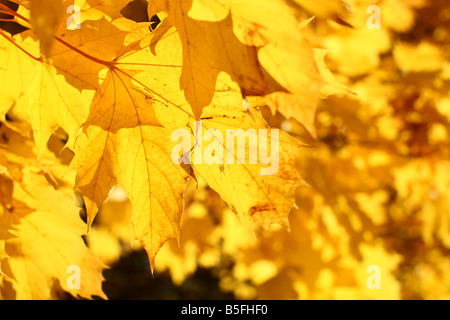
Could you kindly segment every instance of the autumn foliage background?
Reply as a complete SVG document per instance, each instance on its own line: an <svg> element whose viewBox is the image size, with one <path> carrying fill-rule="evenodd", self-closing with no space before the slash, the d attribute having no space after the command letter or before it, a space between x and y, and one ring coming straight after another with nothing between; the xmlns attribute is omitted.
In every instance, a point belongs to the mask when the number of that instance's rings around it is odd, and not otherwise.
<svg viewBox="0 0 450 320"><path fill-rule="evenodd" d="M450 7L447 0L325 0L315 1L293 0L209 0L131 1L123 0L20 0L0 2L0 261L0 299L124 298L129 299L237 298L242 299L450 299L450 143ZM170 159L171 133L178 128L192 129L199 118L206 128L280 128L280 169L275 176L260 176L260 165L175 165ZM367 267L377 265L381 272L381 289L369 289ZM81 267L81 289L68 287L68 266ZM367 23L371 4L380 7L381 29L369 29ZM71 5L80 6L80 30L66 24L73 11L65 11Z"/></svg>

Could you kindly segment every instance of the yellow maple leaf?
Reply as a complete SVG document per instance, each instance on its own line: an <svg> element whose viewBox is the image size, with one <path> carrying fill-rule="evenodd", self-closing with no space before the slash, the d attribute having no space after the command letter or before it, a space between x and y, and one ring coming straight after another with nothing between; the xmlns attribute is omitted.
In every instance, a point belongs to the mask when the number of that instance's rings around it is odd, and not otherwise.
<svg viewBox="0 0 450 320"><path fill-rule="evenodd" d="M13 232L15 238L7 240L5 247L8 257L3 265L2 269L12 283L16 299L48 299L52 297L52 289L56 280L64 290L76 296L88 298L95 296L107 298L101 290L102 275L101 270L105 267L99 260L85 245L81 237L86 228L78 215L78 208L73 194L55 190L52 186L47 185L45 177L25 171L23 184L26 189L22 190L21 186L15 185L15 197L22 199L32 212L23 211L19 207L11 209L12 218L16 226ZM78 267L82 270L80 279L81 283L81 288L70 287L68 279L70 275L66 270L73 265Z"/></svg>
<svg viewBox="0 0 450 320"><path fill-rule="evenodd" d="M76 135L82 123L86 120L89 104L92 100L94 91L99 85L98 73L108 66L108 62L114 58L117 52L123 48L127 31L122 31L105 19L83 22L83 30L67 30L68 13L62 12L57 17L58 23L52 32L52 46L46 49L44 56L40 51L40 43L31 30L9 38L4 34L7 60L8 64L6 68L0 70L0 79L5 83L10 82L6 79L12 78L10 93L4 98L6 103L4 113L8 111L14 101L17 112L23 119L32 123L39 156L41 156L48 140L53 131L58 127L62 127L69 135L68 147L73 148ZM135 24L131 22L118 24L123 28L129 31ZM11 74L16 67L24 72ZM23 21L28 21L26 17L21 16ZM24 71L20 66L27 67Z"/></svg>
<svg viewBox="0 0 450 320"><path fill-rule="evenodd" d="M33 68L34 64L32 59L21 59L22 53L19 48L15 46L4 37L0 37L0 46L3 50L0 50L0 59L4 65L0 70L0 85L2 89L2 94L0 97L0 114L2 119L8 111L19 97L22 92L21 89L26 87L27 82L27 78L17 76L17 74L26 74L29 70ZM26 41L32 41L31 39L23 40ZM7 66L15 66L18 68L9 67ZM0 30L1 34L4 32Z"/></svg>
<svg viewBox="0 0 450 320"><path fill-rule="evenodd" d="M170 159L170 142L168 130L161 127L152 110L151 99L147 99L146 95L132 87L130 79L120 71L111 70L102 84L93 101L89 118L83 127L83 134L78 138L75 160L77 171L76 187L80 189L85 199L88 213L88 225L91 224L101 204L106 198L113 187L118 184L125 190L132 204L132 216L133 232L148 252L152 267L154 258L159 249L165 241L178 236L182 207L186 173L181 167L172 163Z"/></svg>
<svg viewBox="0 0 450 320"><path fill-rule="evenodd" d="M57 298L57 291L61 288L76 296L87 298L95 295L106 298L101 289L103 263L85 246L82 236L85 230L85 225L79 215L80 208L71 187L74 176L67 172L67 167L58 163L51 152L45 152L37 164L32 137L24 130L27 126L2 122L0 127L2 138L2 150L6 156L3 162L4 170L0 176L0 194L1 198L0 217L0 242L2 246L1 255L1 270L5 275L2 279L1 290L4 298L33 299L44 299ZM85 274L79 278L84 283L82 288L69 287L70 276L67 272L69 266L78 266ZM47 264L52 260L51 267ZM67 245L72 248L67 251Z"/></svg>
<svg viewBox="0 0 450 320"><path fill-rule="evenodd" d="M211 103L219 72L227 72L233 81L237 82L244 97L255 95L267 95L266 102L273 111L278 110L288 117L294 117L313 134L315 133L313 122L321 85L323 81L319 75L311 46L301 32L301 28L290 10L282 1L276 0L265 1L263 5L258 1L248 1L244 4L217 0L206 3L202 1L177 1L177 5L170 5L166 2L156 1L149 2L149 16L161 11L167 12L170 23L176 27L183 45L183 70L180 81L180 86L184 90L187 100L192 107L194 116L198 120L203 109ZM195 59L200 55L203 59Z"/></svg>
<svg viewBox="0 0 450 320"><path fill-rule="evenodd" d="M288 227L288 215L295 203L293 198L296 188L304 183L297 171L293 167L295 150L303 145L281 130L269 128L257 109L252 108L246 111L242 107L243 99L236 86L226 74L220 74L216 92L211 105L205 108L199 121L194 121L194 117L189 115L186 110L171 106L157 108L158 117L165 126L174 130L173 139L180 142L172 152L172 160L189 165L194 174L203 178L240 217L245 222L254 227L261 226L266 228L273 223L278 223Z"/></svg>

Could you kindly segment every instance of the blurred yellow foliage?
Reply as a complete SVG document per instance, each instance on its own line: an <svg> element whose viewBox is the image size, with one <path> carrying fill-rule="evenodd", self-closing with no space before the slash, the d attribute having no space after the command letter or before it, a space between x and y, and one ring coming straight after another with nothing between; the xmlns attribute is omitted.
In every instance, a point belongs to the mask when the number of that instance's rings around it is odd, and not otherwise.
<svg viewBox="0 0 450 320"><path fill-rule="evenodd" d="M283 128L289 128L291 134L312 145L315 149L303 148L297 156L299 172L310 187L300 187L297 192L298 209L290 214L290 231L274 228L254 235L242 227L229 210L211 201L205 201L205 209L210 213L202 218L205 224L212 214L218 219L208 243L195 253L200 267L202 254L216 251L217 263L214 267L221 280L221 289L235 292L237 298L288 299L449 299L450 283L448 273L450 241L450 211L448 191L450 186L449 140L450 84L448 77L450 22L445 1L408 1L386 0L377 2L381 9L381 30L369 30L366 25L368 1L349 1L344 19L353 27L338 24L327 12L316 12L316 18L304 28L316 47L327 48L325 60L335 74L355 95L341 94L321 101L316 119L318 140L313 140L295 120L285 120L277 113L268 122L274 124L289 121ZM371 264L380 267L381 289L368 289L367 281L371 274L366 271ZM192 273L192 257L187 258L184 250L186 268ZM302 20L313 9L305 3L306 14L298 12ZM180 249L185 250L193 244L180 241ZM181 257L171 246L166 249ZM181 227L182 239L185 230Z"/></svg>
<svg viewBox="0 0 450 320"><path fill-rule="evenodd" d="M38 39L28 31L13 38L30 51L27 58L5 35L0 38L0 58L21 57L41 75L42 87L32 78L34 104L20 91L26 79L19 77L7 84L12 71L5 68L1 84L6 88L0 101L15 108L0 106L5 121L1 121L0 178L0 262L0 298L55 298L50 284L83 297L105 296L97 287L78 293L66 287L61 269L37 279L30 292L25 284L30 255L39 266L45 263L33 254L42 241L74 241L77 253L97 283L101 281L100 268L113 265L132 250L146 249L156 274L169 274L174 285L181 285L199 269L207 269L218 278L220 289L240 299L450 299L450 10L447 0L394 0L248 1L244 6L228 0L179 0L180 7L170 6L168 1L148 1L148 13L166 17L155 31L120 18L116 7L77 1L86 13L82 21L89 27L93 39L105 41L97 53L90 40L84 39L66 51L63 42L79 38L64 35L64 27L43 29L39 21L56 17L43 10L30 11L44 50L53 64L45 64L38 56ZM205 128L282 128L280 174L261 178L258 167L197 164L178 166L168 160L169 133L180 127L192 129L197 119L203 119ZM81 240L83 222L64 216L77 209L71 187L75 181L68 168L74 149L78 187L84 197L86 225L91 226L85 245ZM57 71L81 49L85 50L79 59L90 73ZM379 8L380 28L369 28L370 5ZM40 220L52 217L62 203L67 209L49 225L39 225ZM67 116L41 108L44 97L52 109L64 103ZM74 99L48 98L58 88ZM59 206L46 206L44 197L60 199ZM30 6L29 1L17 1L24 16ZM41 229L52 238L33 241ZM55 258L59 267L65 259L77 260L70 255ZM83 99L94 102L77 109L77 103ZM51 80L64 78L68 81L54 87ZM260 199L269 200L269 206L256 207ZM8 215L14 203L16 210L15 220ZM53 224L63 229L70 224L67 234L53 228ZM22 121L29 122L33 128L22 129ZM53 130L63 126L69 136ZM53 41L53 31L61 37L59 42ZM80 81L85 87L82 91L74 88ZM28 190L42 197L29 198ZM96 33L101 29L107 35L106 39ZM20 68L19 58L10 60ZM117 6L130 2L117 0ZM266 19L278 14L278 20Z"/></svg>

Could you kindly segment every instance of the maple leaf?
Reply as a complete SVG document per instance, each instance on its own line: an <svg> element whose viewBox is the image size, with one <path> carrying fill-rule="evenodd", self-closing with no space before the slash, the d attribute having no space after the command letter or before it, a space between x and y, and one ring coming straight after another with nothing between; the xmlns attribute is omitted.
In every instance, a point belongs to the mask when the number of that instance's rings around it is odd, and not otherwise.
<svg viewBox="0 0 450 320"><path fill-rule="evenodd" d="M101 270L105 267L100 261L85 245L81 237L86 228L77 214L79 210L73 195L67 194L54 190L52 186L47 185L44 177L24 172L24 179L25 191L16 185L15 192L15 197L23 199L26 204L23 208L13 207L13 220L17 226L13 232L15 237L5 241L5 247L8 257L2 265L2 269L12 283L17 299L49 299L52 295L51 290L56 279L61 287L75 296L89 298L94 295L106 298L100 288L103 280ZM75 265L81 268L81 289L67 287L67 267ZM51 265L47 262L51 260Z"/></svg>
<svg viewBox="0 0 450 320"><path fill-rule="evenodd" d="M304 36L292 13L281 1L275 0L265 1L263 5L258 1L249 1L237 4L229 1L213 1L207 4L201 1L179 0L172 3L157 1L149 2L149 16L162 11L166 12L171 23L176 27L183 45L183 70L180 81L180 86L184 90L187 100L192 107L195 118L199 120L202 110L212 101L217 77L220 71L228 73L233 81L237 82L244 97L254 95L267 95L266 103L274 110L278 110L288 117L295 117L314 135L313 121L322 81L315 64L312 48ZM201 60L196 57L201 56Z"/></svg>
<svg viewBox="0 0 450 320"><path fill-rule="evenodd" d="M158 118L163 122L166 127L171 127L175 130L180 129L189 134L187 144L180 156L180 161L189 161L195 176L200 176L217 192L243 220L253 226L260 226L267 227L272 223L279 223L288 227L287 217L291 209L295 204L293 199L296 188L302 184L302 180L296 170L291 170L294 160L295 150L301 146L299 142L277 129L271 130L257 110L251 109L245 112L241 106L242 97L236 84L231 82L227 76L219 76L215 95L210 106L204 108L200 122L195 122L193 117L184 111L172 106L162 106L157 109ZM239 155L243 148L237 145L242 142L236 130L240 130L243 134L248 135L249 142L245 145L246 155ZM270 157L269 161L262 163L263 156ZM202 161L196 161L199 154L203 155ZM229 135L230 130L236 133L236 137Z"/></svg>
<svg viewBox="0 0 450 320"><path fill-rule="evenodd" d="M0 98L0 112L2 119L8 111L19 97L22 92L21 88L25 88L27 80L26 77L16 76L19 74L26 74L34 65L32 59L20 59L21 54L20 49L10 43L5 37L0 37L0 60L5 63L0 70L0 86L4 89ZM5 66L17 66L17 68L9 68ZM5 32L6 38L8 35Z"/></svg>
<svg viewBox="0 0 450 320"><path fill-rule="evenodd" d="M170 161L170 147L169 131L161 126L152 110L151 99L132 87L130 78L120 70L112 69L107 75L93 101L89 117L84 126L84 132L77 143L75 162L78 170L76 185L81 191L85 199L88 213L88 224L91 224L100 205L106 198L110 190L117 184L123 188L129 197L133 207L132 218L133 232L148 252L152 267L154 256L165 241L178 235L182 209L186 172Z"/></svg>
<svg viewBox="0 0 450 320"><path fill-rule="evenodd" d="M301 184L301 179L295 171L289 171L290 164L293 164L293 155L300 144L281 132L276 144L280 144L280 160L276 162L280 169L277 175L261 177L261 168L265 165L233 164L192 164L193 173L202 177L213 188L240 214L243 219L259 225L267 226L271 221L286 224L286 217L293 205L292 197L296 187ZM180 48L180 42L175 34L168 31L163 41L157 43L154 56L149 53L144 55L148 50L148 42L140 43L147 49L138 51L119 59L120 63L128 66L133 60L144 61L150 57L157 60L148 62L151 67L146 71L138 73L135 77L136 83L145 83L147 87L152 89L146 91L154 100L154 105L158 119L171 132L178 129L184 129L190 133L191 141L187 143L192 148L195 143L195 126L193 111L187 106L182 93L174 80L179 78L182 70L176 67L182 60L176 48ZM249 114L242 107L243 99L236 84L232 82L230 78L221 73L218 78L213 99L210 106L204 109L203 115L200 119L204 130L213 129L219 130L224 138L228 129L237 129L270 130L267 125L257 111ZM223 157L230 156L233 151L225 149L225 143L216 141L217 148L216 152L224 151ZM250 192L249 197L244 197L236 189L240 185ZM268 150L263 150L261 144L260 149L248 150L253 154L264 153L269 154ZM263 140L269 137L267 132L266 136L257 134L257 140ZM204 152L208 147L205 142L199 152ZM274 194L270 189L277 190ZM166 47L171 49L171 55ZM137 63L136 68L142 68ZM154 37L159 38L155 33Z"/></svg>
<svg viewBox="0 0 450 320"><path fill-rule="evenodd" d="M254 47L247 47L239 41L233 33L231 17L218 22L208 22L191 19L187 14L190 8L190 1L178 1L166 8L170 22L176 27L183 44L183 70L180 80L180 87L185 90L186 98L192 107L195 118L199 119L203 108L211 103L218 74L223 71L231 75L233 79L238 79L243 89L248 93L265 91L265 86L262 74L257 65L256 51ZM159 3L154 1L149 3L149 16L159 13L151 8ZM203 59L196 59L199 55Z"/></svg>
<svg viewBox="0 0 450 320"><path fill-rule="evenodd" d="M36 141L40 155L51 134L58 125L64 127L70 134L73 139L87 113L86 102L89 98L89 94L83 93L79 91L65 81L60 81L65 78L52 66L46 63L41 63L35 55L30 56L19 50L10 42L10 67L5 70L10 70L14 63L28 67L26 71L15 77L17 86L12 91L13 96L9 100L16 98L16 108L22 111L25 119L33 123ZM24 33L17 36L14 41L20 41L22 36L27 41L20 43L30 52L38 53L38 43L34 41L29 41L31 34ZM9 73L5 72L2 76L7 77ZM12 105L9 102L8 107L7 112Z"/></svg>
<svg viewBox="0 0 450 320"><path fill-rule="evenodd" d="M25 119L33 124L34 133L39 155L41 155L52 132L58 127L62 127L69 135L68 147L73 148L74 140L82 123L86 120L89 104L98 85L98 73L108 65L108 61L113 58L115 53L121 49L127 32L119 29L104 19L83 22L83 30L72 30L67 33L65 20L69 17L67 13L63 13L58 16L59 23L55 28L54 32L55 40L50 48L42 55L39 49L39 42L30 30L11 38L6 47L10 62L9 67L1 71L0 75L6 80L9 70L13 70L15 64L26 66L26 70L13 78L17 81L7 102L7 108L11 107L11 101L15 101L18 112L23 114ZM25 21L29 21L25 17L21 17ZM78 68L71 68L75 64Z"/></svg>
<svg viewBox="0 0 450 320"><path fill-rule="evenodd" d="M10 46L20 54L20 59L33 60L37 75L24 82L28 88L21 88L30 99L19 98L12 111L16 114L26 114L32 124L39 156L52 132L60 125L69 135L68 147L72 149L75 134L83 122L83 130L76 143L74 165L77 169L76 185L84 196L90 226L99 208L114 186L121 185L132 203L133 232L148 252L151 266L156 253L166 240L178 237L183 201L182 196L188 175L203 177L243 219L253 225L266 227L274 222L288 226L287 216L295 203L293 199L295 190L302 182L296 170L292 170L295 150L301 145L283 132L267 133L269 128L257 110L242 110L243 97L275 93L267 98L267 103L289 116L296 116L311 132L315 109L323 81L318 72L313 52L291 12L280 1L270 1L256 14L251 13L257 2L242 6L227 5L226 17L207 22L197 20L209 9L194 12L195 19L187 17L190 1L181 1L182 11L167 8L168 16L152 34L112 14L105 18L98 18L94 12L83 21L83 30L66 31L66 14L58 17L60 23L55 29L51 47L44 50L45 56L40 55L38 40L26 47L25 39L33 38L30 31L10 40ZM271 155L275 171L272 176L260 176L268 168L260 164L194 164L190 169L170 162L173 142L168 139L173 131L182 128L190 130L195 126L194 119L203 119L205 129L213 129L225 135L228 129L256 130L258 142L270 138L271 142L248 153ZM84 12L102 10L104 2L92 3L96 10L83 3ZM277 7L281 9L278 21L269 23L267 19ZM224 151L227 157L234 152L220 144L215 152ZM202 62L193 58L195 52L202 52L207 59ZM67 68L69 62L78 64L77 71ZM88 114L86 107L96 89ZM36 30L42 43L47 37ZM40 103L53 101L45 110ZM279 30L281 20L289 25ZM206 30L206 40L197 31ZM56 89L59 94L55 97L49 95ZM276 91L287 96L280 100ZM286 101L295 101L288 109ZM31 6L23 0L22 5L26 8ZM53 12L48 17L56 20ZM71 118L76 111L79 116ZM209 150L207 145L201 151Z"/></svg>
<svg viewBox="0 0 450 320"><path fill-rule="evenodd" d="M77 142L75 161L78 173L76 185L84 195L87 206L89 226L113 185L119 184L125 191L130 199L133 209L133 231L147 251L152 265L154 257L162 244L167 240L178 236L186 174L179 164L168 163L174 143L168 140L173 131L181 128L192 129L194 116L176 82L181 76L181 42L176 33L163 23L155 32L132 44L117 56L93 101L88 119L83 128L83 134ZM282 152L279 172L275 178L267 177L263 179L259 177L261 166L209 166L193 166L195 173L203 177L244 218L264 227L274 222L287 225L287 215L293 205L292 199L295 189L302 181L294 172L285 172L293 163L293 156L296 143L282 133L280 141ZM205 129L218 123L214 118L226 120L218 129L225 132L226 128L241 128L245 118L245 129L268 129L261 116L247 114L241 109L242 97L237 88L229 88L228 80L219 77L219 85L213 92L225 92L223 96L212 100L214 105L218 105L205 120ZM230 185L236 181L245 188L251 186L250 196L243 200L235 190L227 188L224 192L224 186ZM164 172L162 179L154 177L153 171ZM233 109L239 116L227 116ZM152 151L157 145L161 153ZM281 194L270 192L271 187ZM227 177L222 182L216 177ZM153 108L157 108L157 118L154 113ZM130 105L134 111L130 114ZM164 121L162 128L159 121ZM146 173L137 175L138 171ZM222 175L223 168L226 174Z"/></svg>
<svg viewBox="0 0 450 320"><path fill-rule="evenodd" d="M12 35L0 29L0 116L0 267L1 298L56 298L51 289L62 288L77 297L101 296L102 264L91 252L97 252L108 264L118 260L129 238L130 220L133 234L147 251L152 269L168 270L177 285L198 268L218 268L220 290L233 292L239 298L335 299L340 298L423 298L448 296L446 269L450 263L446 254L449 245L448 190L449 58L441 48L448 42L447 23L441 14L443 2L385 0L378 4L382 12L382 30L366 28L368 0L353 2L322 0L316 3L300 0L280 1L181 0L148 2L148 17L157 14L160 24L136 23L120 16L131 1L80 1L18 0L17 12L0 5L1 13L31 30ZM65 286L65 269L70 259L88 271L81 282L88 285L79 292ZM80 221L72 187L82 191L91 233L85 246L81 239L85 225ZM384 290L367 291L367 264L380 264ZM74 12L60 12L75 4L81 8L80 30L65 24ZM42 247L58 263L40 273L31 266L44 266ZM243 133L244 141L226 134L230 131ZM110 200L120 188L124 190L119 201ZM305 148L294 137L308 142L315 149ZM66 166L73 158L76 174ZM305 178L311 188L299 188ZM291 213L296 201L301 206Z"/></svg>
<svg viewBox="0 0 450 320"><path fill-rule="evenodd" d="M46 150L37 165L32 136L27 134L30 126L2 122L0 129L2 137L2 151L6 156L2 164L4 168L0 175L0 193L1 199L0 218L1 270L3 274L1 287L2 295L8 299L46 299L57 298L58 287L74 295L86 298L94 296L106 298L101 288L103 277L101 273L105 266L85 244L82 238L86 227L79 215L80 209L72 188L74 175L67 172L67 166L57 162L54 155ZM70 265L75 265L82 269L81 278L82 287L78 289L67 287L67 270ZM5 141L9 141L12 145L4 145ZM47 261L52 261L50 266Z"/></svg>
<svg viewBox="0 0 450 320"><path fill-rule="evenodd" d="M317 46L329 48L328 62L342 79L347 79L352 91L336 81L325 67L325 50L315 48L314 53L320 76L326 81L319 91L322 98L335 94L355 92L352 96L337 96L323 101L316 122L318 132L315 150L303 149L298 157L303 160L297 168L312 187L298 189L297 202L302 204L299 214L290 215L291 234L276 228L248 241L235 238L244 234L236 224L229 225L230 213L222 213L223 207L211 201L204 205L219 221L212 232L208 231L209 242L190 236L189 223L200 223L197 216L185 217L186 236L179 249L174 241L163 249L162 268L171 272L177 284L201 265L201 257L226 257L233 262L233 268L222 267L219 287L240 297L312 299L359 298L368 299L435 296L446 297L449 292L436 279L448 284L448 278L442 270L450 263L444 257L448 239L448 198L443 194L449 179L446 173L448 150L443 143L448 140L448 74L447 59L438 46L420 38L415 32L421 23L430 20L428 27L442 24L434 18L442 4L432 4L426 19L422 14L428 11L413 12L412 8L426 5L422 0L404 3L394 0L380 2L384 21L382 30L369 31L366 26L366 10L371 1L359 1L348 13L350 28L336 25L334 15L343 9L339 0L322 7L302 1L293 1L318 14L317 22L308 26L317 40ZM227 104L218 101L219 90L224 97L240 89L219 74L215 92L211 99L211 106L204 107L200 119L205 128L215 128L228 121L227 116L239 114L229 105L229 113L220 112L220 107ZM167 12L183 11L187 19L206 21L223 21L231 12L227 1L193 1L189 12L177 1ZM379 263L382 276L387 281L385 289L369 291L367 287L367 266ZM277 113L269 122L288 128L292 134L304 138L305 134L296 121L288 121ZM195 123L181 116L179 127L188 122L187 128L195 133ZM427 274L427 280L418 280L410 268ZM419 20L406 38L397 34L411 29L415 18ZM200 164L191 164L190 168L201 178ZM202 226L208 226L208 217L202 216ZM217 183L216 193L227 187ZM258 118L249 108L246 113ZM218 166L218 172L228 172L222 167ZM421 63L430 59L434 63ZM403 70L401 78L397 71Z"/></svg>

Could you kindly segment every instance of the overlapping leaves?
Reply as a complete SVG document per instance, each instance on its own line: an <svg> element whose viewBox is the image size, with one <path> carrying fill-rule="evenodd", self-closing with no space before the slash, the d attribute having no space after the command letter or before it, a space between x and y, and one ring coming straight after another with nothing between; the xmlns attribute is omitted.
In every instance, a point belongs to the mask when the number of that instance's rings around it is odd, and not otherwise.
<svg viewBox="0 0 450 320"><path fill-rule="evenodd" d="M314 135L313 120L317 103L327 85L338 87L303 34L293 12L283 1L273 0L263 3L250 1L244 5L228 1L213 1L207 4L202 1L180 0L169 2L149 1L148 13L166 17L154 31L148 23L136 23L120 16L118 8L126 5L128 1L118 1L113 4L106 1L60 1L35 0L17 2L20 6L17 14L2 5L2 10L14 16L16 21L32 29L13 36L1 30L1 52L3 65L0 71L2 86L2 115L31 124L38 160L45 155L49 137L60 127L68 134L66 147L76 153L71 165L76 171L75 187L83 195L89 226L113 187L120 184L131 202L133 232L147 251L151 264L160 247L169 239L178 237L183 206L183 196L188 178L203 178L241 218L253 227L267 226L275 222L288 226L288 214L295 203L293 194L302 181L294 166L294 154L300 143L282 131L274 142L279 145L278 171L272 176L260 176L262 164L196 164L181 166L171 161L171 151L175 144L170 135L176 129L190 130L194 139L195 120L201 121L204 130L213 129L223 133L228 129L257 129L260 135L270 129L257 107L266 105L288 117L294 117ZM60 9L74 5L81 8L81 29L68 28L66 23L72 14ZM216 138L217 148L229 152Z"/></svg>

